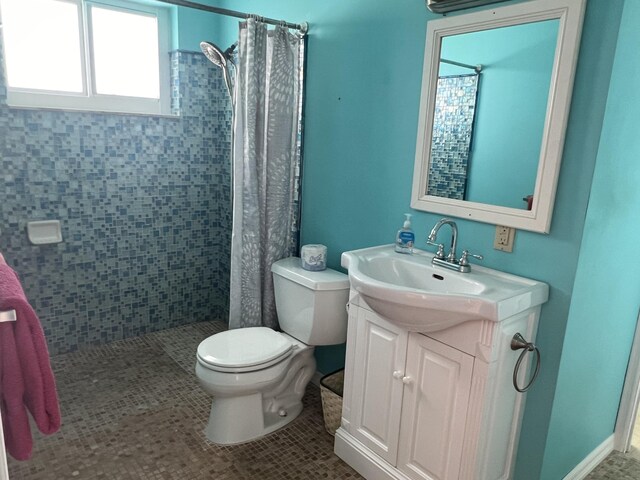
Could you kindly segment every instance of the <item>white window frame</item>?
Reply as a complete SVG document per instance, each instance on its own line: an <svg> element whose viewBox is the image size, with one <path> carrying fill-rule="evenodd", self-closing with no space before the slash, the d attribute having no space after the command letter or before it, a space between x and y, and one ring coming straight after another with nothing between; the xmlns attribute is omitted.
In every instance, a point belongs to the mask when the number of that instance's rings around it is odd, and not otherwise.
<svg viewBox="0 0 640 480"><path fill-rule="evenodd" d="M57 0L78 5L81 58L83 77L83 93L52 91L11 87L7 84L7 102L10 107L27 108L70 110L101 112L167 115L171 114L170 60L169 55L171 44L170 9L120 0ZM157 17L158 27L159 67L160 99L126 96L98 94L95 87L95 80L91 41L91 23L90 19L92 6L107 8L112 10Z"/></svg>

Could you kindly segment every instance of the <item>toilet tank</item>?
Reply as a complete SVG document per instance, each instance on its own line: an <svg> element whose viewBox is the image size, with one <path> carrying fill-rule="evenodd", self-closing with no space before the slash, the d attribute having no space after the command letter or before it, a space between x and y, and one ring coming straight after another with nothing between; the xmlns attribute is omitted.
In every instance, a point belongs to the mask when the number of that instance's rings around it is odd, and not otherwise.
<svg viewBox="0 0 640 480"><path fill-rule="evenodd" d="M308 345L313 346L346 343L347 321L346 305L348 301L349 289L348 276L335 270L311 271L303 270L299 257L292 257L276 261L272 266L276 306L280 328L285 332Z"/></svg>

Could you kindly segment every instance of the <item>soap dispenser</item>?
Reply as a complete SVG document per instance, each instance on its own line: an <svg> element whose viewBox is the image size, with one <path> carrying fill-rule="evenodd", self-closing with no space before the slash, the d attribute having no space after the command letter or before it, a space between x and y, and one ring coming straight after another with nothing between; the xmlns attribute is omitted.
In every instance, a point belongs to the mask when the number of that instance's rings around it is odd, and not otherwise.
<svg viewBox="0 0 640 480"><path fill-rule="evenodd" d="M395 247L395 251L399 253L408 254L413 254L413 247L415 239L415 235L411 227L411 214L405 214L405 220L402 228L398 230L396 237Z"/></svg>

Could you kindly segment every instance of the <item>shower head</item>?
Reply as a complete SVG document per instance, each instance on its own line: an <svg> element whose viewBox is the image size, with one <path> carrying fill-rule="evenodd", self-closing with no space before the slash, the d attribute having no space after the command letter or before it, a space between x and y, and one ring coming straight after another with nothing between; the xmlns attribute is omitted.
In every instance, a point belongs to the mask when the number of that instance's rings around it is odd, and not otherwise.
<svg viewBox="0 0 640 480"><path fill-rule="evenodd" d="M201 49L205 56L215 65L222 68L227 90L230 96L232 96L232 90L231 78L229 72L229 64L235 66L232 57L234 51L237 45L237 42L233 44L223 52L219 47L211 42L204 41L200 43Z"/></svg>
<svg viewBox="0 0 640 480"><path fill-rule="evenodd" d="M226 68L226 59L221 49L216 45L210 42L204 41L200 43L200 47L205 56L213 63L217 66L222 68Z"/></svg>
<svg viewBox="0 0 640 480"><path fill-rule="evenodd" d="M200 47L202 51L209 60L217 66L222 68L226 68L228 62L233 63L231 59L234 50L235 50L237 43L235 43L223 52L219 47L211 42L204 41L200 43Z"/></svg>

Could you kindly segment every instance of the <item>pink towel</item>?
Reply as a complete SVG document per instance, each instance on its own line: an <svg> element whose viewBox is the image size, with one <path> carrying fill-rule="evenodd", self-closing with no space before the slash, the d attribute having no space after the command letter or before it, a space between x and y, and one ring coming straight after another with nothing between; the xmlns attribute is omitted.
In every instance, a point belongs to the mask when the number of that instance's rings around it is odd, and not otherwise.
<svg viewBox="0 0 640 480"><path fill-rule="evenodd" d="M25 460L30 458L33 444L26 408L30 412L39 430L45 434L51 434L59 430L61 418L54 378L49 361L48 349L42 328L37 316L27 300L17 275L8 265L0 263L0 311L14 309L18 320L10 322L0 322L0 396L4 434L8 452L17 460Z"/></svg>

